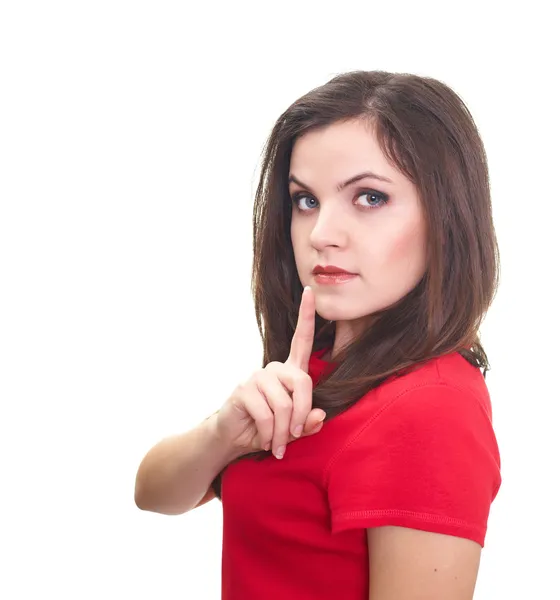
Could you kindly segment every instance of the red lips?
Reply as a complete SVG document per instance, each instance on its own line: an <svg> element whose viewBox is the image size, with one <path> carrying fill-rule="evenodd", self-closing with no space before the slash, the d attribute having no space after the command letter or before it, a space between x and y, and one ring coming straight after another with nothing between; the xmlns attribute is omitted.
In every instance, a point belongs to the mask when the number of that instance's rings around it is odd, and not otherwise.
<svg viewBox="0 0 560 600"><path fill-rule="evenodd" d="M324 266L316 265L312 272L313 275L322 274L334 275L339 274L346 274L351 275L355 274L335 266L329 265Z"/></svg>

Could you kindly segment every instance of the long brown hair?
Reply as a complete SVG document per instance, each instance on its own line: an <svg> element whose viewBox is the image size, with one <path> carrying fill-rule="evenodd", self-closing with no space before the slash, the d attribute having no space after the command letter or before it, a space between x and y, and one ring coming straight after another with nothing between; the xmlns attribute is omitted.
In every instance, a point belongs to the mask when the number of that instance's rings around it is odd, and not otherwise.
<svg viewBox="0 0 560 600"><path fill-rule="evenodd" d="M288 181L291 153L295 140L307 132L338 122L358 119L370 126L388 160L415 184L422 204L427 226L427 270L419 284L396 303L374 314L371 327L338 354L335 369L315 386L312 406L324 409L328 419L348 409L366 393L394 374L402 374L435 357L457 351L486 375L489 364L478 333L480 325L495 296L499 281L499 252L493 223L487 161L485 149L472 115L458 94L441 81L412 74L377 71L356 71L339 75L295 101L277 120L264 148L262 168L254 205L252 286L257 320L263 343L263 366L272 361L285 361L288 356L303 289L296 270L290 234L292 208L288 191ZM315 350L333 344L334 324L316 315Z"/></svg>

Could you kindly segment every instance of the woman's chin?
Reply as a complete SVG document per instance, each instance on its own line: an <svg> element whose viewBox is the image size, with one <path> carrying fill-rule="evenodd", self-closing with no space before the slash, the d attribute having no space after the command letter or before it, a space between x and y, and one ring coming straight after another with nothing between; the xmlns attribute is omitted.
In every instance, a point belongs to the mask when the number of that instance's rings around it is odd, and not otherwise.
<svg viewBox="0 0 560 600"><path fill-rule="evenodd" d="M376 306L358 307L360 306L345 306L339 300L336 304L329 302L322 301L317 297L316 304L316 311L319 316L327 321L340 322L354 322L363 320L364 324L368 322L369 318L373 318L373 314L376 310L380 310L380 307Z"/></svg>
<svg viewBox="0 0 560 600"><path fill-rule="evenodd" d="M365 316L364 314L358 311L347 309L346 310L342 307L324 307L316 306L316 311L319 316L328 321L351 321Z"/></svg>

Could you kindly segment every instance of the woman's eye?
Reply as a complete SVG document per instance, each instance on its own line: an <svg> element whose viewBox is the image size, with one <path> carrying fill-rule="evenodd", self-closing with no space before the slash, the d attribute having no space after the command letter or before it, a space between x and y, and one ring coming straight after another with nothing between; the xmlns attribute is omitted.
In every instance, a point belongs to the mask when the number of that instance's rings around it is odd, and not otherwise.
<svg viewBox="0 0 560 600"><path fill-rule="evenodd" d="M370 208L375 208L384 204L387 202L388 198L385 194L379 192L369 191L371 192L366 192L359 195L356 204ZM364 199L364 201L360 201L360 199Z"/></svg>
<svg viewBox="0 0 560 600"><path fill-rule="evenodd" d="M294 197L294 202L299 210L306 211L310 210L316 207L318 204L317 200L310 196L305 195L302 195Z"/></svg>

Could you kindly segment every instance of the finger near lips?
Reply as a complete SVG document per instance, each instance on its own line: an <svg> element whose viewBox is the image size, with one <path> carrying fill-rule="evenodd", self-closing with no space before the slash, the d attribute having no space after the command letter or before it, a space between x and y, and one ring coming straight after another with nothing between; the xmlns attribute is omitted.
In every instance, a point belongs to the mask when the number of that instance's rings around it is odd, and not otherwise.
<svg viewBox="0 0 560 600"><path fill-rule="evenodd" d="M292 340L289 357L285 363L273 362L268 364L256 382L256 388L261 397L265 399L269 409L273 415L272 434L270 425L266 419L266 431L262 430L257 422L257 428L263 448L267 449L270 442L273 454L279 459L283 458L288 443L304 434L314 433L320 423L319 417L309 432L308 419L312 404L312 382L307 372L314 341L315 313L314 295L311 289L308 285L303 290L296 327Z"/></svg>
<svg viewBox="0 0 560 600"><path fill-rule="evenodd" d="M291 344L290 354L287 361L304 370L307 372L309 360L312 350L314 337L315 319L315 305L313 291L308 285L303 290L296 327Z"/></svg>
<svg viewBox="0 0 560 600"><path fill-rule="evenodd" d="M293 407L290 426L290 431L295 438L301 436L306 419L312 408L312 380L308 375L299 370L292 376L292 391Z"/></svg>

